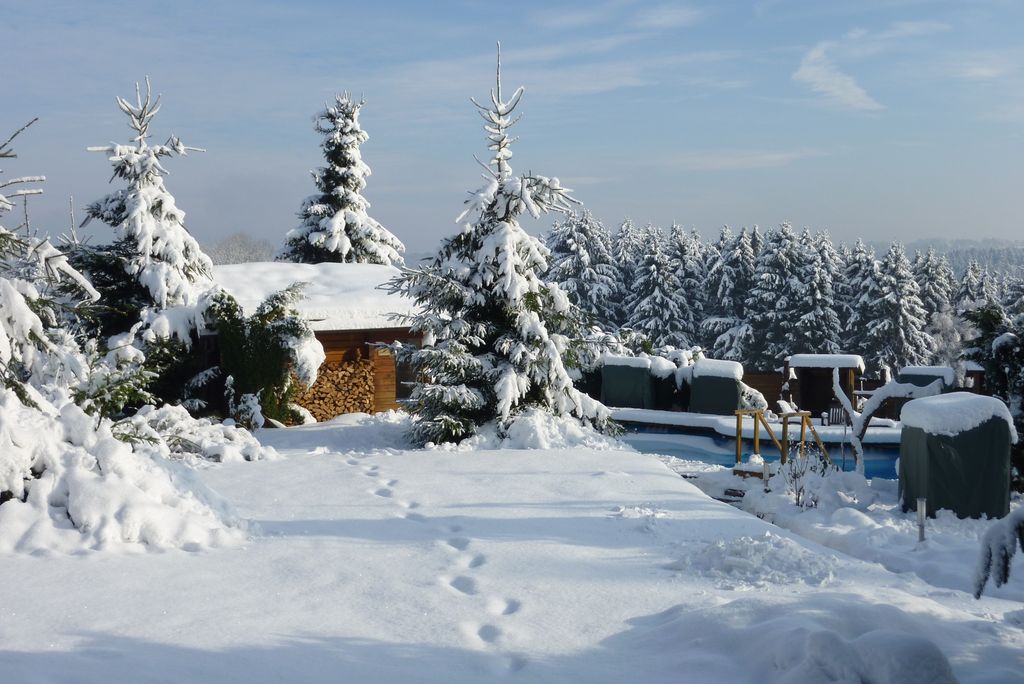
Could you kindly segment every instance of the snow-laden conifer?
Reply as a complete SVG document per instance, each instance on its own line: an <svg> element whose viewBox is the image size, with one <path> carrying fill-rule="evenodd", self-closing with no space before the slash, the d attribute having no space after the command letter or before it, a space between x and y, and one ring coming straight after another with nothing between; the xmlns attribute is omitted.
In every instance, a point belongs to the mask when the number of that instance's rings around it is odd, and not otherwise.
<svg viewBox="0 0 1024 684"><path fill-rule="evenodd" d="M606 229L588 210L568 213L563 220L556 222L545 237L545 244L550 252L549 267L546 279L559 285L574 305L591 316L594 323L607 330L615 327L618 309L621 305L621 286L619 270L612 252L611 239Z"/></svg>
<svg viewBox="0 0 1024 684"><path fill-rule="evenodd" d="M945 256L939 256L931 247L925 254L917 253L912 270L919 289L919 295L929 318L936 313L947 310L951 307L955 284L954 275Z"/></svg>
<svg viewBox="0 0 1024 684"><path fill-rule="evenodd" d="M884 367L895 373L902 366L927 364L934 354L934 342L925 330L927 324L926 313L919 296L919 289L912 272L911 266L900 243L894 242L881 262L878 292L872 303L873 317L867 324L867 346L871 353L870 360L880 372Z"/></svg>
<svg viewBox="0 0 1024 684"><path fill-rule="evenodd" d="M848 316L845 322L844 345L847 351L861 355L866 359L876 357L875 350L870 348L868 336L869 325L876 315L875 304L878 297L881 276L879 263L872 248L867 245L859 238L852 249L846 264L845 273L849 296L848 303Z"/></svg>
<svg viewBox="0 0 1024 684"><path fill-rule="evenodd" d="M159 96L154 101L148 80L145 98L137 84L135 103L119 97L117 103L135 134L130 144L115 144L87 148L107 155L114 169L113 177L124 182L124 187L88 205L83 226L95 219L113 227L115 240L111 245L94 250L84 263L90 274L104 265L112 280L118 280L118 268L138 285L131 287L131 301L124 301L123 292L100 281L95 284L117 308L136 307L158 337L177 337L187 345L191 333L201 325L203 301L212 286L212 263L184 225L185 213L177 207L175 200L164 185L165 170L160 160L201 149L184 145L179 138L172 136L162 145L149 145L151 123L160 108ZM174 315L161 316L168 309L178 309ZM123 331L105 330L110 333Z"/></svg>
<svg viewBox="0 0 1024 684"><path fill-rule="evenodd" d="M841 352L840 323L835 304L834 280L838 258L827 237L814 237L806 228L801 235L798 251L800 258L795 275L799 282L799 291L790 313L793 323L787 335L787 353L812 353L833 354Z"/></svg>
<svg viewBox="0 0 1024 684"><path fill-rule="evenodd" d="M661 240L652 240L635 273L635 279L627 300L627 308L630 314L626 324L630 329L644 334L656 347L668 345L679 347L689 347L693 344L688 328L692 323L680 307L678 296L681 289L674 264L664 250L664 245Z"/></svg>
<svg viewBox="0 0 1024 684"><path fill-rule="evenodd" d="M754 281L746 301L746 308L751 327L751 342L748 359L752 367L760 371L770 372L779 367L788 352L787 332L794 323L790 316L799 292L799 283L795 275L798 262L797 239L789 224L783 224L778 230L770 232L764 239L764 245L755 262Z"/></svg>
<svg viewBox="0 0 1024 684"><path fill-rule="evenodd" d="M711 306L707 316L702 323L702 334L712 352L713 358L744 361L750 341L750 327L746 314L746 298L754 281L755 260L749 234L745 228L734 238L728 228L723 228L719 241L721 245L717 251L717 257L709 269L709 292L708 301Z"/></svg>
<svg viewBox="0 0 1024 684"><path fill-rule="evenodd" d="M670 229L667 246L670 265L676 276L678 283L678 289L670 293L679 313L678 325L680 329L674 335L679 341L679 346L687 347L700 344L700 325L705 316L705 307L707 295L707 265L705 261L708 250L702 242L700 237L695 231L686 231L681 225L673 224Z"/></svg>
<svg viewBox="0 0 1024 684"><path fill-rule="evenodd" d="M460 233L443 241L440 252L418 269L406 269L390 285L392 290L413 298L422 310L408 320L413 330L425 334L423 349L397 349L411 364L418 378L408 405L415 416L413 438L420 442L457 441L475 433L479 425L494 420L503 432L520 412L533 408L603 426L607 420L607 409L575 389L563 358L571 342L566 333L575 334L579 329L578 313L559 286L544 282L540 276L548 269L546 248L522 229L517 218L525 211L536 217L547 211L567 212L572 200L556 178L537 175L514 176L510 164L512 138L507 134L524 91L520 87L506 100L502 95L499 57L496 87L487 106L475 103L484 119L493 158L485 170L485 185L472 194L457 221L463 226Z"/></svg>
<svg viewBox="0 0 1024 684"><path fill-rule="evenodd" d="M369 203L362 195L370 169L361 158L360 147L369 137L359 124L359 113L365 101L356 101L347 93L341 93L315 117L315 130L324 136L322 148L327 164L311 174L319 192L304 201L299 213L300 226L288 232L284 248L278 256L280 260L306 263L345 262L401 265L404 246L396 237L368 214Z"/></svg>

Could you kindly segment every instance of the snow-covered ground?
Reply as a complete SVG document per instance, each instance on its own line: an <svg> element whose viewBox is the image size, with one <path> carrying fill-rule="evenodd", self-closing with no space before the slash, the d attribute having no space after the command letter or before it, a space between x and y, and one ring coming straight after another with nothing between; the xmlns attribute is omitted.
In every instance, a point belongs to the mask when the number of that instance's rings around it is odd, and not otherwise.
<svg viewBox="0 0 1024 684"><path fill-rule="evenodd" d="M708 497L653 455L583 446L544 449L404 450L402 416L348 417L320 425L264 431L258 437L281 455L276 459L208 465L197 474L253 522L251 539L242 547L189 552L92 552L73 555L4 554L0 563L0 682L258 682L271 681L474 682L496 680L539 682L944 682L1008 682L1024 680L1024 612L1018 598L986 597L977 602L966 592L846 556Z"/></svg>

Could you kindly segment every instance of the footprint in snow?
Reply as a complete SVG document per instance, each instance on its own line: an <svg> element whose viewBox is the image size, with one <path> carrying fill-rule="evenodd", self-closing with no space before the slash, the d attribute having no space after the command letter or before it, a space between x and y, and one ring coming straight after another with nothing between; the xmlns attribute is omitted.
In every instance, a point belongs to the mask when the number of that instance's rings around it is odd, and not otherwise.
<svg viewBox="0 0 1024 684"><path fill-rule="evenodd" d="M506 616L515 614L521 609L522 605L520 601L513 599L506 599L494 597L488 600L488 611L492 614L498 616Z"/></svg>
<svg viewBox="0 0 1024 684"><path fill-rule="evenodd" d="M457 576L449 582L449 586L463 594L468 595L474 595L478 593L476 581L473 578L465 576Z"/></svg>
<svg viewBox="0 0 1024 684"><path fill-rule="evenodd" d="M477 631L477 636L484 642L492 644L498 640L502 633L498 627L488 624L483 624Z"/></svg>
<svg viewBox="0 0 1024 684"><path fill-rule="evenodd" d="M421 523L426 522L427 518L423 515L418 513L412 512L406 512L403 517L408 520Z"/></svg>
<svg viewBox="0 0 1024 684"><path fill-rule="evenodd" d="M385 487L384 487L371 492L376 496L384 498L391 498L393 495L393 491Z"/></svg>
<svg viewBox="0 0 1024 684"><path fill-rule="evenodd" d="M454 549L461 551L465 550L470 544L470 539L463 537L454 537L447 540L447 544Z"/></svg>

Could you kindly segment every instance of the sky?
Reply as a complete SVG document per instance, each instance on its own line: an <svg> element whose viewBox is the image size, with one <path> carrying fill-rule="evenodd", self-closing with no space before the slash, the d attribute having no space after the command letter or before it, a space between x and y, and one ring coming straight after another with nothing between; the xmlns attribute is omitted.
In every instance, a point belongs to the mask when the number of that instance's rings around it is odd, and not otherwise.
<svg viewBox="0 0 1024 684"><path fill-rule="evenodd" d="M350 91L366 98L360 121L370 137L361 150L373 172L365 192L373 215L417 253L429 251L453 231L467 193L483 183L475 157L487 159L485 132L469 98L486 99L494 81L496 40L502 43L503 88L525 87L512 170L556 176L613 231L625 219L665 226L677 222L714 237L721 226L773 226L787 220L799 228L827 229L840 240L1024 238L1024 4L1018 0L792 0L656 2L609 0L605 2L339 1L14 2L3 0L5 76L0 91L0 132L11 132L36 115L40 120L16 140L17 159L4 161L4 175L45 174L45 194L29 204L34 227L54 234L68 230L70 197L79 221L83 206L116 188L104 156L85 147L128 141L131 133L113 98L133 95L136 82L148 77L163 100L152 130L157 143L172 134L207 152L167 160L167 186L185 212L187 227L205 244L239 231L280 245L304 197L315 191L308 171L323 163L312 117L337 92ZM547 216L523 224L536 235L556 219ZM99 243L109 240L108 228L89 226Z"/></svg>

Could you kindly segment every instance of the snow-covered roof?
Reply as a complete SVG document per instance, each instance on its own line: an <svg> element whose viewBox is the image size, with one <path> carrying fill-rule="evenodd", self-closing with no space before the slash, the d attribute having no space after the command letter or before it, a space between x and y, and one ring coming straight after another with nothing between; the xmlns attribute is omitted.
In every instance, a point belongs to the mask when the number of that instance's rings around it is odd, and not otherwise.
<svg viewBox="0 0 1024 684"><path fill-rule="evenodd" d="M947 386L953 386L955 379L955 373L953 368L946 366L908 366L903 368L899 371L899 375L904 376L917 376L940 377Z"/></svg>
<svg viewBox="0 0 1024 684"><path fill-rule="evenodd" d="M999 399L967 392L954 392L948 394L914 399L904 406L901 413L901 421L904 426L919 428L930 434L953 436L980 426L991 418L1000 418L1008 423L1012 442L1016 443L1018 438L1008 406Z"/></svg>
<svg viewBox="0 0 1024 684"><path fill-rule="evenodd" d="M841 368L854 368L862 372L866 369L862 356L850 354L795 354L789 357L789 368L822 368L826 369Z"/></svg>
<svg viewBox="0 0 1024 684"><path fill-rule="evenodd" d="M968 360L963 362L963 367L966 372L984 372L984 366L977 362L972 360Z"/></svg>
<svg viewBox="0 0 1024 684"><path fill-rule="evenodd" d="M705 359L700 359L693 365L693 377L719 377L730 378L738 381L742 379L743 375L743 367L740 363L733 361Z"/></svg>
<svg viewBox="0 0 1024 684"><path fill-rule="evenodd" d="M304 264L280 262L258 262L215 266L214 280L236 299L246 314L252 314L266 297L296 282L306 282L305 297L294 305L316 331L345 330L357 330L406 327L403 323L389 318L390 313L411 314L415 309L414 302L404 297L389 294L378 287L400 273L396 267L371 264L337 263Z"/></svg>

